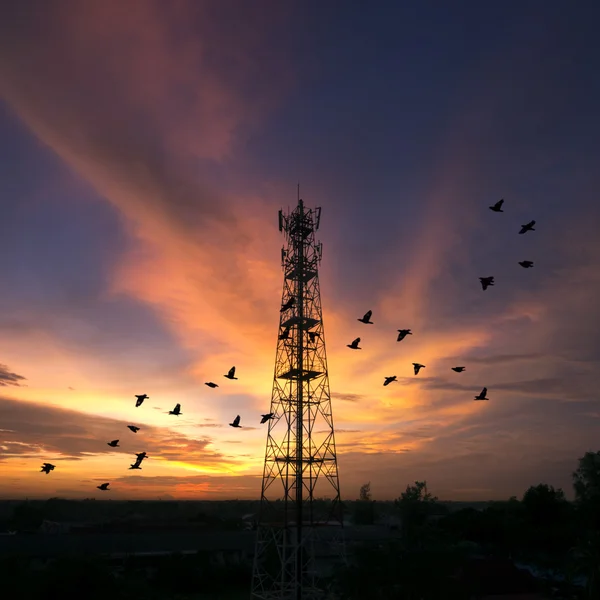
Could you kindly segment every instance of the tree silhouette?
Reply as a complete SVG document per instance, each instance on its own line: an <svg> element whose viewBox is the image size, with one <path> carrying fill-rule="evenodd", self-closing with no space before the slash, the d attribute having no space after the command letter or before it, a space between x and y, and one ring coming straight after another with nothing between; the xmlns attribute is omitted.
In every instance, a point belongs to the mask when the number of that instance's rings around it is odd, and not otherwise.
<svg viewBox="0 0 600 600"><path fill-rule="evenodd" d="M360 501L370 501L371 499L371 486L370 482L363 484L360 489L359 496Z"/></svg>
<svg viewBox="0 0 600 600"><path fill-rule="evenodd" d="M426 481L416 481L414 486L407 485L406 489L399 498L395 500L395 505L400 515L402 522L402 532L406 542L421 542L422 536L418 535L420 531L429 517L438 511L437 498L431 495L427 490L427 486Z"/></svg>
<svg viewBox="0 0 600 600"><path fill-rule="evenodd" d="M595 531L600 530L600 451L598 452L587 452L584 456L579 459L579 465L577 470L572 474L573 478L573 485L579 512L586 526Z"/></svg>
<svg viewBox="0 0 600 600"><path fill-rule="evenodd" d="M375 503L371 498L370 482L361 486L359 494L359 500L354 502L353 519L354 524L359 525L372 525L375 520Z"/></svg>
<svg viewBox="0 0 600 600"><path fill-rule="evenodd" d="M573 484L577 500L580 501L589 501L600 497L600 451L596 452L587 452L584 456L579 459L579 464L578 468L573 474Z"/></svg>
<svg viewBox="0 0 600 600"><path fill-rule="evenodd" d="M545 567L555 568L566 559L568 550L577 540L577 533L574 527L572 507L567 501L561 488L555 489L551 486L544 484L538 484L527 489L523 496L521 516L517 514L516 526L513 532L513 539L515 550L521 549L531 554L539 557L544 556Z"/></svg>
<svg viewBox="0 0 600 600"><path fill-rule="evenodd" d="M433 514L435 505L438 499L430 494L427 490L427 486L426 481L416 481L414 486L407 485L406 489L399 498L395 500L395 504L402 516L407 516L418 513L424 515Z"/></svg>
<svg viewBox="0 0 600 600"><path fill-rule="evenodd" d="M523 495L522 502L526 516L531 523L537 526L548 526L554 523L564 515L568 505L563 490L546 484L537 484L539 485L529 487Z"/></svg>

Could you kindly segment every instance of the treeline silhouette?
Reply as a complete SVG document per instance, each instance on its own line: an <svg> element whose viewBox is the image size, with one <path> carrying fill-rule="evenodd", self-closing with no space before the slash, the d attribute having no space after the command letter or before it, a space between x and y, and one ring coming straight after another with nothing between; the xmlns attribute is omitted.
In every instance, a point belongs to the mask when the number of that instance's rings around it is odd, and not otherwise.
<svg viewBox="0 0 600 600"><path fill-rule="evenodd" d="M542 483L528 488L519 501L515 496L506 501L491 502L483 511L468 507L453 511L427 491L426 482L420 480L409 486L394 503L402 524L398 539L379 543L377 547L359 549L351 559L349 568L340 570L335 580L339 597L348 600L372 599L377 600L463 600L504 593L542 592L546 597L594 600L600 599L600 452L589 452L580 458L578 468L573 474L575 502L567 502L563 490ZM378 503L371 498L370 483L360 489L360 497L354 507L354 522L368 525L378 520ZM531 566L547 576L528 583L517 575L509 566L514 563ZM486 562L505 569L496 568L499 578L492 582L482 577Z"/></svg>
<svg viewBox="0 0 600 600"><path fill-rule="evenodd" d="M232 530L241 528L240 517L249 513L253 513L258 509L259 501L234 500L230 501L183 501L167 500L161 501L123 500L97 500L93 499L75 500L54 497L46 500L0 501L0 532L4 529L23 532L37 530L44 521L66 522L81 527L91 523L100 524L106 530L117 529L121 526L140 524L146 526L150 523L155 524L158 528L163 524L169 525L182 524L198 524L213 529L223 529Z"/></svg>
<svg viewBox="0 0 600 600"><path fill-rule="evenodd" d="M341 565L324 585L328 590L330 600L470 600L494 594L538 592L549 598L599 600L600 593L600 452L588 452L581 458L572 478L576 501L568 502L562 490L542 483L529 487L521 497L489 503L480 510L469 506L456 509L454 504L441 502L428 491L426 482L418 481L411 485L392 503L375 501L368 483L361 487L358 500L344 502L346 517L357 527L380 524L391 516L397 516L399 527L389 520L372 541L348 544L348 566ZM217 564L209 551L148 558L135 556L108 561L93 557L66 557L41 563L20 556L4 557L0 562L0 575L4 597L14 600L44 600L64 596L90 600L110 598L116 600L248 600L251 579L251 557L237 564ZM236 502L222 504L227 517L220 521L217 512L220 503L204 503L206 510L198 511L194 503L163 503L174 521L209 523L209 527L238 528L234 517ZM15 526L19 520L26 528L46 517L61 518L70 502L52 499L34 508L30 502L16 505L10 520ZM548 579L537 579L515 567L514 563L543 569ZM134 505L141 512L146 503L122 503L121 509L111 508L113 517ZM159 515L159 503L149 502L149 515ZM241 502L239 513L253 507L253 502Z"/></svg>

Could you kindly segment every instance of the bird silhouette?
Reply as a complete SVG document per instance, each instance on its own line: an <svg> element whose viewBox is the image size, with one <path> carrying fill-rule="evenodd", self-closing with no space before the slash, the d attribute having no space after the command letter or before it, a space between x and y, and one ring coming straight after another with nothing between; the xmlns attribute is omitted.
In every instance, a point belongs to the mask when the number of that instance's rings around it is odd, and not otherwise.
<svg viewBox="0 0 600 600"><path fill-rule="evenodd" d="M346 346L352 349L363 349L358 346L358 345L361 339L359 336L359 338L354 339L352 343Z"/></svg>
<svg viewBox="0 0 600 600"><path fill-rule="evenodd" d="M398 331L397 343L403 340L407 335L412 335L412 333L411 329L401 329L396 331Z"/></svg>
<svg viewBox="0 0 600 600"><path fill-rule="evenodd" d="M397 376L391 376L389 377L385 377L385 380L383 384L385 386L389 385L392 382L397 382Z"/></svg>
<svg viewBox="0 0 600 600"><path fill-rule="evenodd" d="M115 447L119 447L118 444L119 440L117 439L112 441L106 444L109 445L109 446L115 448Z"/></svg>
<svg viewBox="0 0 600 600"><path fill-rule="evenodd" d="M424 365L417 363L412 363L414 367L414 374L417 376L421 368L425 368L425 365Z"/></svg>
<svg viewBox="0 0 600 600"><path fill-rule="evenodd" d="M260 423L263 424L274 417L274 413L267 413L269 414L264 414L260 416L262 417Z"/></svg>
<svg viewBox="0 0 600 600"><path fill-rule="evenodd" d="M237 428L241 428L241 425L239 425L240 421L240 415L237 415L233 422L229 424L231 426Z"/></svg>
<svg viewBox="0 0 600 600"><path fill-rule="evenodd" d="M168 411L170 412L167 414L178 416L183 413L180 412L181 409L181 405L178 403L177 403L172 411Z"/></svg>
<svg viewBox="0 0 600 600"><path fill-rule="evenodd" d="M216 383L210 382L206 382L205 385L210 386L208 387L214 388L219 387Z"/></svg>
<svg viewBox="0 0 600 600"><path fill-rule="evenodd" d="M457 367L452 367L452 370L458 373L462 372L466 369L465 368L464 366L461 366Z"/></svg>
<svg viewBox="0 0 600 600"><path fill-rule="evenodd" d="M493 205L489 207L489 209L495 212L504 212L501 208L504 202L504 199L501 199Z"/></svg>
<svg viewBox="0 0 600 600"><path fill-rule="evenodd" d="M282 307L280 310L280 312L284 312L293 306L295 306L294 305L296 301L295 297L291 297Z"/></svg>
<svg viewBox="0 0 600 600"><path fill-rule="evenodd" d="M130 467L130 469L141 469L141 465L142 461L147 457L146 451L139 453L136 454L136 461Z"/></svg>
<svg viewBox="0 0 600 600"><path fill-rule="evenodd" d="M126 426L134 433L136 433L138 432L140 428L136 426L130 425Z"/></svg>
<svg viewBox="0 0 600 600"><path fill-rule="evenodd" d="M479 395L474 397L474 400L488 400L490 399L486 397L487 392L487 388L485 387L484 387Z"/></svg>
<svg viewBox="0 0 600 600"><path fill-rule="evenodd" d="M40 472L44 472L47 474L49 474L49 472L55 469L55 465L54 465L50 463L43 463L42 467Z"/></svg>
<svg viewBox="0 0 600 600"><path fill-rule="evenodd" d="M107 487L111 484L108 482L107 483L103 483L100 485L95 487L103 491L107 491L109 488Z"/></svg>
<svg viewBox="0 0 600 600"><path fill-rule="evenodd" d="M229 373L223 376L225 377L232 380L236 380L239 378L235 377L235 366L234 366L227 372Z"/></svg>
<svg viewBox="0 0 600 600"><path fill-rule="evenodd" d="M521 226L521 231L520 229L519 234L524 234L528 231L535 231L534 226L536 222L537 221L533 220L528 223L524 225Z"/></svg>
<svg viewBox="0 0 600 600"><path fill-rule="evenodd" d="M531 261L526 260L524 261L519 261L519 263L522 267L527 269L530 268L534 266L534 263Z"/></svg>
<svg viewBox="0 0 600 600"><path fill-rule="evenodd" d="M145 395L147 394L144 394L140 395L136 395L137 400L136 401L136 407L137 407L141 406L145 399L149 399L149 396Z"/></svg>
<svg viewBox="0 0 600 600"><path fill-rule="evenodd" d="M370 319L372 315L372 311L370 310L368 311L367 311L363 317L358 319L357 320L365 324L372 324L374 323L370 321Z"/></svg>
<svg viewBox="0 0 600 600"><path fill-rule="evenodd" d="M490 286L494 286L494 277L492 276L490 277L480 277L479 279L481 283L483 291L484 291Z"/></svg>

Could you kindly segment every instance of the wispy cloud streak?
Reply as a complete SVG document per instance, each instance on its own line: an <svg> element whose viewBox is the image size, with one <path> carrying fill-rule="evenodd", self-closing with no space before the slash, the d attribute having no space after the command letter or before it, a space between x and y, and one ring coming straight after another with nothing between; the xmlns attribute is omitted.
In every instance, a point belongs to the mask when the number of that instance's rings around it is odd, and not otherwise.
<svg viewBox="0 0 600 600"><path fill-rule="evenodd" d="M19 382L27 380L25 377L11 371L9 369L7 365L0 364L0 386L18 386L24 385Z"/></svg>

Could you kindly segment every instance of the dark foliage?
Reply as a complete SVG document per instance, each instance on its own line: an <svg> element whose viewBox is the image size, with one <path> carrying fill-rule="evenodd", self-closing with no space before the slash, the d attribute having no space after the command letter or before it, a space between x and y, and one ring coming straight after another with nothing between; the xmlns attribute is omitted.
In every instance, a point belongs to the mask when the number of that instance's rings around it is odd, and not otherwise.
<svg viewBox="0 0 600 600"><path fill-rule="evenodd" d="M566 501L563 491L541 483L528 488L520 501L515 497L503 502L491 502L478 508L442 503L428 492L425 480L414 482L392 503L373 501L368 483L361 488L359 501L347 502L344 508L356 526L376 524L392 510L401 521L400 532L393 532L391 539L372 539L351 548L349 567L338 567L330 584L337 590L337 600L467 600L491 594L544 591L552 598L600 599L600 453L586 453L573 476L576 502ZM0 579L3 583L3 595L11 600L43 600L60 597L110 598L116 600L184 600L217 597L225 599L249 596L251 563L222 565L212 551L155 558L137 557L109 561L96 557L65 557L45 565L14 557L0 559ZM183 503L104 503L104 522L116 527L154 526L166 529L177 526L227 530L239 528L242 514L254 514L256 504L200 503L188 506ZM23 502L4 512L8 527L23 532L35 532L44 520L76 522L90 517L82 507L98 506L102 503L76 503L54 498L44 502ZM515 560L567 576L563 583L536 580L515 566ZM272 569L278 570L279 558L271 555ZM579 586L572 585L576 577L584 577ZM321 501L322 509L328 509L328 502Z"/></svg>
<svg viewBox="0 0 600 600"><path fill-rule="evenodd" d="M600 598L600 453L588 453L580 459L578 469L573 475L577 502L569 504L562 490L545 484L538 484L526 490L521 501L514 497L505 502L493 502L483 509L468 507L450 511L427 492L426 482L414 482L394 503L402 522L402 535L400 540L362 546L354 555L351 566L338 572L339 597L348 600L371 598L375 600L471 600L485 595L541 592L545 597L594 600ZM534 578L529 572L516 568L515 561L531 565L549 573L566 577L566 581L560 582ZM578 585L572 584L576 576L583 576ZM371 501L356 504L375 504Z"/></svg>

